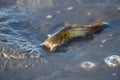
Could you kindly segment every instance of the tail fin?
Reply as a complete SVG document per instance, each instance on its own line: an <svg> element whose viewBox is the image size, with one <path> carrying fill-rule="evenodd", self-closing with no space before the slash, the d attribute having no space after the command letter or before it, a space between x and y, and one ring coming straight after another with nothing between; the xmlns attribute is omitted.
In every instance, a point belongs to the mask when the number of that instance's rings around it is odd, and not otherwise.
<svg viewBox="0 0 120 80"><path fill-rule="evenodd" d="M94 25L85 26L87 29L86 34L94 33L109 25L109 23L105 22L100 22L102 23L98 23Z"/></svg>
<svg viewBox="0 0 120 80"><path fill-rule="evenodd" d="M102 23L98 23L94 25L93 26L94 29L98 29L109 25L109 23L105 22L100 22Z"/></svg>

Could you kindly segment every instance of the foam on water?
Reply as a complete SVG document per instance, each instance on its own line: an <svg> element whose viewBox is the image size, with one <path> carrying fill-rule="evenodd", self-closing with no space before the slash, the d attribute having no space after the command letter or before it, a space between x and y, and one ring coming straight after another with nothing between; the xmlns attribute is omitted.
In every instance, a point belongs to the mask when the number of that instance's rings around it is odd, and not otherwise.
<svg viewBox="0 0 120 80"><path fill-rule="evenodd" d="M104 59L104 60L106 64L110 67L116 67L120 65L120 56L116 55L112 55L107 57Z"/></svg>
<svg viewBox="0 0 120 80"><path fill-rule="evenodd" d="M88 61L84 61L80 63L80 67L84 70L94 70L94 69L99 67L99 68L104 66L109 67L112 68L116 68L120 66L120 56L118 55L111 55L107 57L106 57L102 60L100 62L105 61L104 62L106 63L104 64L103 65L103 66L97 65L99 62L94 63L95 62Z"/></svg>
<svg viewBox="0 0 120 80"><path fill-rule="evenodd" d="M82 62L80 65L83 69L88 70L90 70L94 68L95 66L96 68L96 64L92 62L88 61L84 61L86 62Z"/></svg>

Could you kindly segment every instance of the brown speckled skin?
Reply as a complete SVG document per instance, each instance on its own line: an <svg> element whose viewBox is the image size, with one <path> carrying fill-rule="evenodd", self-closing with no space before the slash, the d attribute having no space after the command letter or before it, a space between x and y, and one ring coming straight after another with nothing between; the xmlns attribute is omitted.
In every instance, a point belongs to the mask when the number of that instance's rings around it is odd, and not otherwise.
<svg viewBox="0 0 120 80"><path fill-rule="evenodd" d="M105 25L107 24L101 23L97 23L99 24L91 25L77 26L71 27L73 26L70 26L66 27L55 33L50 36L49 36L47 40L40 45L47 47L45 48L47 48L51 51L53 51L57 48L56 47L63 44L70 39L73 38L80 36L85 36L91 34L95 32L101 28Z"/></svg>

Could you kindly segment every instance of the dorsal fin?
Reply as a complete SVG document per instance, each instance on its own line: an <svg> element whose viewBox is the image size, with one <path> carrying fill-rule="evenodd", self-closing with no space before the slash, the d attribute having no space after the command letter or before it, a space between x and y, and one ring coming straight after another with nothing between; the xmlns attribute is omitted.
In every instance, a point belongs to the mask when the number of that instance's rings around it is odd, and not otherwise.
<svg viewBox="0 0 120 80"><path fill-rule="evenodd" d="M73 27L80 26L79 24L70 22L65 22L64 25L64 27L69 27L69 26Z"/></svg>
<svg viewBox="0 0 120 80"><path fill-rule="evenodd" d="M110 24L106 22L100 22L102 23L98 23L93 25L84 25L84 27L89 28L98 28L102 27L107 26Z"/></svg>

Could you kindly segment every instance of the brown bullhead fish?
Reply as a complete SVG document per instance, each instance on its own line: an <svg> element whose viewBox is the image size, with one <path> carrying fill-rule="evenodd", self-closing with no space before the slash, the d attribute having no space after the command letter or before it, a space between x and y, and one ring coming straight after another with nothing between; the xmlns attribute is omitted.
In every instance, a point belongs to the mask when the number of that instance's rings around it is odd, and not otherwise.
<svg viewBox="0 0 120 80"><path fill-rule="evenodd" d="M86 36L94 33L102 28L107 25L109 24L106 22L100 22L102 23L98 23L93 25L85 25L81 26L77 25L71 26L70 25L62 28L62 29L56 32L51 35L48 35L48 39L46 40L42 43L41 42L41 46L47 47L46 48L50 51L54 51L55 50L57 46L59 46L63 44L69 40L73 38L79 37L82 36Z"/></svg>

